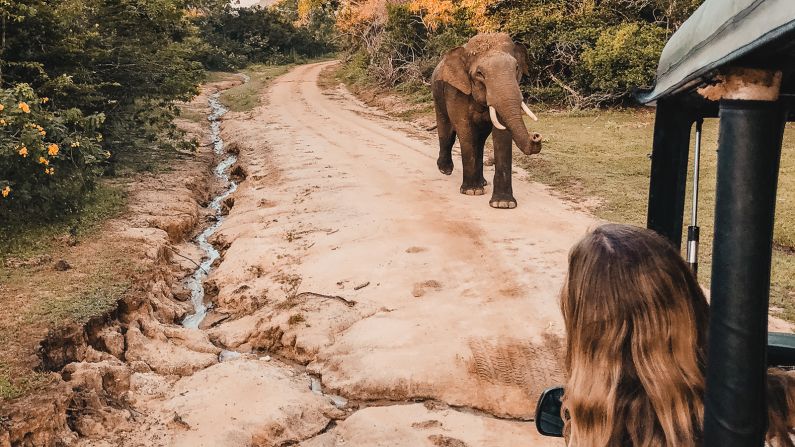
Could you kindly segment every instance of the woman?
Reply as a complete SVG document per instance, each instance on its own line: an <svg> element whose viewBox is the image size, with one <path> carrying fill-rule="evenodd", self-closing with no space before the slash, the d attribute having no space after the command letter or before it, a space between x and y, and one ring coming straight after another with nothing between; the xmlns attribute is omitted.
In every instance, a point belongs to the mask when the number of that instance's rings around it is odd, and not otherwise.
<svg viewBox="0 0 795 447"><path fill-rule="evenodd" d="M576 245L570 254L568 276L562 292L561 305L567 336L564 412L566 416L567 445L574 447L637 446L649 447L700 446L702 435L708 305L701 288L677 251L665 240L652 231L631 226L610 224L599 227ZM791 397L769 403L777 407L771 418L769 440L776 438L778 446L794 447L787 434L787 406L794 404ZM781 372L770 375L778 389L792 389L793 378Z"/></svg>

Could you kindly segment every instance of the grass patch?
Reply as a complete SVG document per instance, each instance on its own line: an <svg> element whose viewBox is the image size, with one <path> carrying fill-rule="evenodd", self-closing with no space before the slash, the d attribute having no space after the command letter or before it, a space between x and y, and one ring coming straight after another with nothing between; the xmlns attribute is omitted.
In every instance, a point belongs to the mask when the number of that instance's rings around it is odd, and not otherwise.
<svg viewBox="0 0 795 447"><path fill-rule="evenodd" d="M575 202L596 199L591 208L596 216L607 220L644 226L646 218L650 168L649 155L651 151L654 117L652 109L617 110L543 114L539 122L529 127L542 133L547 141L541 154L531 157L517 156L518 163L529 171L531 179L549 185L560 195ZM795 173L795 126L788 124L786 131L780 173L774 239L776 246L772 262L771 307L773 313L789 321L795 322L795 249ZM718 120L708 120L703 124L701 185L699 203L699 224L701 232L699 281L706 287L710 286L711 265L716 181ZM692 177L692 150L688 178L683 240L686 240L686 227L690 221Z"/></svg>
<svg viewBox="0 0 795 447"><path fill-rule="evenodd" d="M0 401L14 399L22 396L31 391L39 388L51 382L52 379L50 375L46 373L31 371L18 371L6 364L0 361Z"/></svg>
<svg viewBox="0 0 795 447"><path fill-rule="evenodd" d="M53 239L59 236L78 238L87 237L97 230L106 219L116 216L123 210L126 202L126 194L121 187L100 183L95 190L88 193L84 206L79 212L69 215L58 221L48 222L12 221L0 223L0 232L5 237L0 247L0 262L11 257L18 258L27 258L41 254L51 249L53 244Z"/></svg>
<svg viewBox="0 0 795 447"><path fill-rule="evenodd" d="M264 87L274 78L284 74L293 66L291 65L280 65L276 66L272 65L256 64L241 71L250 78L249 82L230 89L221 94L220 98L223 105L233 112L245 112L250 111L261 104L261 93Z"/></svg>
<svg viewBox="0 0 795 447"><path fill-rule="evenodd" d="M62 325L66 323L84 324L94 316L101 315L113 309L118 301L128 289L130 285L129 280L120 278L116 275L117 269L125 270L125 266L116 266L105 270L96 272L93 278L87 278L87 284L79 291L75 293L55 296L50 299L41 301L22 318L31 322L38 322L43 321L50 325ZM127 270L131 269L131 264L127 263Z"/></svg>

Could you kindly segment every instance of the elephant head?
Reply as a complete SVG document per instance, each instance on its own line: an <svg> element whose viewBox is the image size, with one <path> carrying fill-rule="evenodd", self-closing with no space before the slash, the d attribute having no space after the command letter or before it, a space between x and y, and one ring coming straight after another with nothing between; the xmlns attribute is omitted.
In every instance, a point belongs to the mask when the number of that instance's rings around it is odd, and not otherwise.
<svg viewBox="0 0 795 447"><path fill-rule="evenodd" d="M472 97L476 103L488 108L491 121L494 127L500 130L509 130L513 140L522 152L529 155L540 152L542 136L537 133L529 134L522 117L525 112L533 121L538 119L524 102L519 86L522 76L529 74L527 49L523 45L514 43L508 35L503 33L479 34L471 39L465 46L453 49L448 52L434 74L433 82L445 82L464 94Z"/></svg>

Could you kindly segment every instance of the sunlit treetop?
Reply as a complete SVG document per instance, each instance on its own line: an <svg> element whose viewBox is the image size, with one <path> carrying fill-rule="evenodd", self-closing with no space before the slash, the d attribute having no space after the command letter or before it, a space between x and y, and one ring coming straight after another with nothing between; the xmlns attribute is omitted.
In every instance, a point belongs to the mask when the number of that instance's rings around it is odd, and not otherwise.
<svg viewBox="0 0 795 447"><path fill-rule="evenodd" d="M392 4L405 4L420 17L427 28L433 30L452 22L457 12L466 11L472 20L472 25L479 29L485 30L489 28L489 24L486 18L487 7L497 0L348 0L343 2L338 17L338 26L343 31L348 31L362 25L377 25L384 24L387 19L387 5ZM322 0L300 0L299 4L304 1L309 8L316 3L322 3Z"/></svg>

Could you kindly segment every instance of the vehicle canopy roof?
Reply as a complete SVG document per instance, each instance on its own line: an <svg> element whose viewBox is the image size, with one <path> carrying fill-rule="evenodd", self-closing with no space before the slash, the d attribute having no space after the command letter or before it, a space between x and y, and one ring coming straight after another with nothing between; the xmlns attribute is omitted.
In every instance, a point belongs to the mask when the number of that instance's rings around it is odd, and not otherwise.
<svg viewBox="0 0 795 447"><path fill-rule="evenodd" d="M661 97L668 96L690 89L701 83L717 68L735 62L785 38L790 37L795 30L795 0L706 0L669 40L663 51L658 65L656 85L652 91L638 96L640 102L649 104Z"/></svg>

